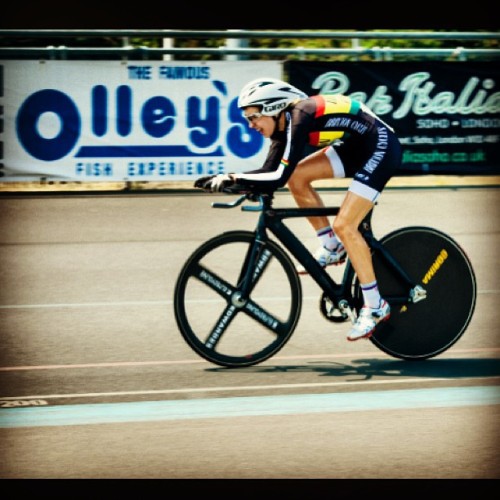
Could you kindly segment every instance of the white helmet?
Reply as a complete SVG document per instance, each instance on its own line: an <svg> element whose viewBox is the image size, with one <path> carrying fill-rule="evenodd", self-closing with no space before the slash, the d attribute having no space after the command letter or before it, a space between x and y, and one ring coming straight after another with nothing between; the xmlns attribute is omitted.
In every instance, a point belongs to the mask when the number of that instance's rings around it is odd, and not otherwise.
<svg viewBox="0 0 500 500"><path fill-rule="evenodd" d="M238 108L244 108L250 106L257 106L262 107L262 114L268 116L273 116L277 115L285 108L294 101L304 99L308 97L305 93L293 86L283 81L272 78L259 78L246 84L241 91L238 101Z"/></svg>

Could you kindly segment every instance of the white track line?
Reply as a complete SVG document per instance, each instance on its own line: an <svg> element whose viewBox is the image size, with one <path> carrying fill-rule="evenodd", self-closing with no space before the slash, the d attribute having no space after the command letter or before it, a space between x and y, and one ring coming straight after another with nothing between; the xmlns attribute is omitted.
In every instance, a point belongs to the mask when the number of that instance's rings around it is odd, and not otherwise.
<svg viewBox="0 0 500 500"><path fill-rule="evenodd" d="M118 396L123 396L181 394L220 392L263 391L267 391L273 389L306 389L334 387L371 386L390 384L406 384L421 383L423 378L412 378L414 379L355 381L331 382L321 383L279 384L257 386L215 387L195 388L152 390L81 393L56 394L36 395L8 397L0 397L0 403L3 401L15 401L35 399L40 400L78 398L88 398ZM471 381L500 380L500 377L466 377L462 378L454 378L454 380ZM426 382L450 381L450 378L445 378L437 377L435 378L425 378Z"/></svg>

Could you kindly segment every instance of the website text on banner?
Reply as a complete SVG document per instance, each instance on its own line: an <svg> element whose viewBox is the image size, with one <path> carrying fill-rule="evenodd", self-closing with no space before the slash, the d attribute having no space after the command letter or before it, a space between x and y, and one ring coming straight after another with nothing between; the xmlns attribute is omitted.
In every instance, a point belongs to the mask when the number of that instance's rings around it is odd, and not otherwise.
<svg viewBox="0 0 500 500"><path fill-rule="evenodd" d="M486 62L314 62L290 61L285 63L285 71L288 75L290 83L312 95L326 92L343 93L365 102L374 112L395 129L404 147L403 166L408 174L490 175L500 173L500 96L499 81L500 69L497 65Z"/></svg>
<svg viewBox="0 0 500 500"><path fill-rule="evenodd" d="M267 151L266 139L249 127L237 105L238 94L243 85L259 75L282 78L282 63L270 61L199 62L163 61L10 61L0 61L0 86L0 104L4 111L4 126L0 138L3 148L3 157L0 163L0 182L49 180L60 181L160 181L193 179L203 175L240 171L260 167Z"/></svg>

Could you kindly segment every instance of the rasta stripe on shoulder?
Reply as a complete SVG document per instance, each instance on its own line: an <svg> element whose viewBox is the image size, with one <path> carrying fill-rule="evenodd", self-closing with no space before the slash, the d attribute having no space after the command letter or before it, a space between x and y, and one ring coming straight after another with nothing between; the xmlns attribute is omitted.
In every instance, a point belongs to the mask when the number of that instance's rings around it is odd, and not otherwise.
<svg viewBox="0 0 500 500"><path fill-rule="evenodd" d="M348 97L343 95L337 94L324 95L325 103L325 109L324 114L332 114L339 113L346 114L351 111L352 100Z"/></svg>
<svg viewBox="0 0 500 500"><path fill-rule="evenodd" d="M361 103L357 101L351 100L351 107L350 112L355 115L359 112L361 105Z"/></svg>
<svg viewBox="0 0 500 500"><path fill-rule="evenodd" d="M315 116L316 118L323 115L325 112L325 101L322 95L315 95L310 97L316 102L316 109Z"/></svg>
<svg viewBox="0 0 500 500"><path fill-rule="evenodd" d="M326 114L336 114L334 113L351 114L356 115L360 109L361 104L347 96L339 94L324 94L320 95L311 96L316 103L315 119Z"/></svg>

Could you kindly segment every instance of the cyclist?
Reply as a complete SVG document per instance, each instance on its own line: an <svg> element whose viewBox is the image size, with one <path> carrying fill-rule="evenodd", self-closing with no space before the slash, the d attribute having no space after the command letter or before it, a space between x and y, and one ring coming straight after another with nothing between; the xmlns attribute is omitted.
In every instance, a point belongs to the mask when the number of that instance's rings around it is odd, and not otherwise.
<svg viewBox="0 0 500 500"><path fill-rule="evenodd" d="M358 228L365 215L371 210L386 184L400 167L402 154L400 143L393 130L362 103L344 95L330 94L309 96L295 87L283 81L271 78L259 78L246 84L239 95L238 105L251 127L270 140L269 151L262 167L252 171L204 176L195 181L194 186L209 192L218 192L233 185L244 188L271 192L286 184L299 207L323 207L323 201L310 183L321 179L353 177L332 227L327 217L310 217L309 221L316 232L321 244L314 255L321 267L344 262L347 254L359 279L363 295L364 304L357 319L346 337L351 341L371 337L378 323L390 318L390 306L380 295L374 271L371 253ZM313 153L307 154L309 145L317 148ZM297 272L304 275L305 271L300 265Z"/></svg>

